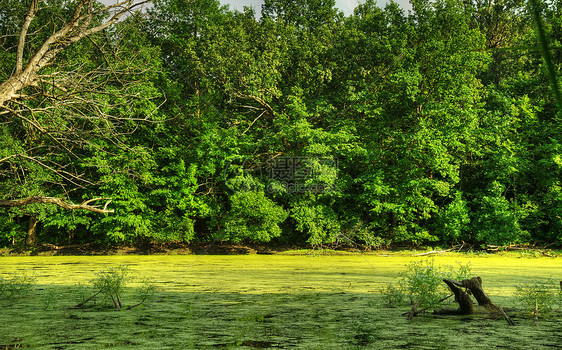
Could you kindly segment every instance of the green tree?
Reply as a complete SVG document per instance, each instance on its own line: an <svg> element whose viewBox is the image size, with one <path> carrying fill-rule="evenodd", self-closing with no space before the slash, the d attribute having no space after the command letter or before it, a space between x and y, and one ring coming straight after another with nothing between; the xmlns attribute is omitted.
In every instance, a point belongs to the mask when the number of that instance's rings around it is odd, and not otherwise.
<svg viewBox="0 0 562 350"><path fill-rule="evenodd" d="M68 2L64 1L46 2L31 0L24 4L7 0L2 2L1 26L6 34L0 43L4 48L1 68L4 79L0 85L0 111L2 140L0 150L1 206L11 208L10 217L28 217L27 243L34 243L37 222L56 216L58 226L64 225L60 215L55 214L58 209L31 204L54 204L63 209L83 209L104 213L112 212L107 197L105 205L99 205L96 201L105 200L96 191L96 178L91 176L91 165L88 161L94 152L101 158L108 150L107 145L124 145L122 135L129 133L139 121L147 118L155 107L153 90L144 91L138 83L148 70L139 63L142 53L129 51L123 45L124 22L116 24L126 15L147 1L122 1L108 7L93 1ZM74 205L69 199L84 201ZM138 59L126 63L122 60L132 58ZM68 223L71 227L73 220L69 215Z"/></svg>
<svg viewBox="0 0 562 350"><path fill-rule="evenodd" d="M335 0L300 0L296 1L284 0L265 0L261 12L263 17L272 19L287 25L294 26L298 28L302 28L308 31L315 30L323 26L332 24L334 17L342 16L335 7Z"/></svg>
<svg viewBox="0 0 562 350"><path fill-rule="evenodd" d="M480 50L485 42L477 29L472 29L464 8L451 1L413 1L413 14L406 18L392 3L383 11L368 3L356 11L354 22L357 29L372 31L358 36L383 38L372 42L372 51L379 51L378 67L369 68L370 77L360 82L363 90L354 109L363 116L362 134L368 154L366 168L356 180L363 188L361 196L370 211L368 215L373 227L397 241L417 242L434 241L441 238L431 231L444 203L449 203L455 197L453 189L462 183L461 165L477 150L478 118L481 96L478 74L487 66L488 54ZM457 222L466 222L466 213L458 212Z"/></svg>

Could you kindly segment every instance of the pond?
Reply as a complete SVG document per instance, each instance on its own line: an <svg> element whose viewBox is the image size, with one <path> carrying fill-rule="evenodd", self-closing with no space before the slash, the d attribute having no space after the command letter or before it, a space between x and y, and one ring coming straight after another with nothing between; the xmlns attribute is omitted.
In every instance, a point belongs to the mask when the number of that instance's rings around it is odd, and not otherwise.
<svg viewBox="0 0 562 350"><path fill-rule="evenodd" d="M207 348L250 349L254 348L293 349L449 349L455 347L478 349L498 347L510 349L555 349L562 343L562 325L560 312L554 312L537 322L520 312L515 317L516 326L510 326L503 320L484 317L449 317L421 313L410 322L402 315L409 307L389 308L384 303L379 291L389 282L395 282L408 263L429 258L402 255L380 256L372 253L340 256L232 255L86 256L0 257L0 278L18 275L33 276L35 285L28 296L0 300L0 349L34 347L48 349L96 349L101 347L151 349L203 349ZM432 258L437 265L471 264L472 274L482 276L484 289L493 301L505 307L515 306L515 286L551 278L562 280L562 258L527 258L522 255L449 254ZM137 291L148 280L157 290L143 305L127 311L114 311L108 302L100 299L83 309L72 308L88 294L89 283L97 272L120 265L128 265L131 279L122 298L124 306L138 303Z"/></svg>

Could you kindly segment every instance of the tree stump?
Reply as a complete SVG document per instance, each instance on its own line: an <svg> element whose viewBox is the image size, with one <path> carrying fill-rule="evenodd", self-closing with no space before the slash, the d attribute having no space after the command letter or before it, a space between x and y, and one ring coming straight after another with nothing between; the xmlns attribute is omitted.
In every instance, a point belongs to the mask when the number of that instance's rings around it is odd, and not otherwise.
<svg viewBox="0 0 562 350"><path fill-rule="evenodd" d="M498 311L499 307L492 302L482 288L482 279L478 276L470 279L466 279L459 282L454 280L448 279L443 280L455 295L455 299L459 304L459 308L458 313L466 315L476 313L477 311L473 304L472 300L466 291L458 287L466 288L474 296L480 307L478 309L482 309L482 307L489 311Z"/></svg>
<svg viewBox="0 0 562 350"><path fill-rule="evenodd" d="M482 279L478 276L470 279L466 279L459 282L454 280L448 279L443 280L454 294L455 295L455 299L459 304L459 309L453 312L460 315L469 315L479 313L490 313L488 314L498 313L502 315L510 325L514 325L513 322L500 306L493 303L484 291L482 287ZM478 303L478 307L475 307L472 300L467 292L461 288L468 290L474 297ZM450 311L444 312L450 314Z"/></svg>
<svg viewBox="0 0 562 350"><path fill-rule="evenodd" d="M444 279L444 281L455 295L455 299L459 304L458 314L466 315L474 313L474 306L472 301L469 295L464 291L456 286L459 282L452 280Z"/></svg>

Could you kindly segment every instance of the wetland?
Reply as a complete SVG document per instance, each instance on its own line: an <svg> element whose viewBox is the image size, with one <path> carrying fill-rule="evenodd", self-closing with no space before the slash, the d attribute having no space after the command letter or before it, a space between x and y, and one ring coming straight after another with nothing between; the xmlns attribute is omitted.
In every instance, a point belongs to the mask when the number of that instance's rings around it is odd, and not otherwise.
<svg viewBox="0 0 562 350"><path fill-rule="evenodd" d="M419 315L409 321L401 314L409 310L409 306L388 308L381 293L387 283L396 281L407 264L428 258L404 254L377 255L361 254L333 256L319 255L253 255L61 256L0 257L0 277L15 276L33 276L34 286L24 297L0 300L0 349L28 348L61 349L137 348L142 349L253 349L257 348L290 349L446 349L459 346L468 349L502 348L507 349L557 349L562 342L561 312L556 309L535 321L530 313L520 311L510 314L517 325L511 327L502 319L471 316L440 316L429 313ZM482 277L486 291L492 300L507 308L517 307L515 295L517 286L542 280L561 279L562 258L556 257L528 257L522 254L451 254L432 257L436 265L470 264L472 273ZM74 308L88 293L89 283L98 271L121 265L128 266L131 278L122 296L124 307L138 302L138 291L147 280L154 286L154 293L140 306L130 310L116 311L103 299L81 309Z"/></svg>

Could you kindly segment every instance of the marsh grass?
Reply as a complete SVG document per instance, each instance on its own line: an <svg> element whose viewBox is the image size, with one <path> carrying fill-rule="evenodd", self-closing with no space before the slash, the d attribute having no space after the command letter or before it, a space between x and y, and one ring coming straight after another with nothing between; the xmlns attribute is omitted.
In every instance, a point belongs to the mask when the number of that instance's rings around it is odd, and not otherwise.
<svg viewBox="0 0 562 350"><path fill-rule="evenodd" d="M0 258L0 276L27 269L37 272L37 284L28 297L13 303L0 303L0 348L83 349L117 348L158 349L253 349L258 348L291 349L447 349L461 347L468 349L510 348L554 349L562 342L560 317L557 313L536 323L527 315L513 314L517 327L511 327L502 319L497 320L480 317L441 317L430 314L420 314L409 323L401 313L409 310L409 306L388 308L379 291L390 281L397 281L406 264L422 259L413 257L343 256L203 256L51 257ZM515 306L515 286L530 280L546 280L559 274L562 260L549 258L523 259L517 257L457 256L435 257L435 264L452 265L457 261L470 262L473 273L481 275L491 298L503 306ZM93 307L79 310L71 308L80 295L77 285L87 286L94 272L124 264L128 265L132 274L139 278L130 282L122 292L123 300L137 300L142 293L143 278L151 278L158 289L150 301L127 312L118 312L106 307Z"/></svg>
<svg viewBox="0 0 562 350"><path fill-rule="evenodd" d="M517 300L522 307L533 314L535 320L548 314L556 307L560 307L562 300L562 295L560 290L558 281L551 279L550 280L530 283L526 285L517 286Z"/></svg>
<svg viewBox="0 0 562 350"><path fill-rule="evenodd" d="M9 300L13 299L22 298L26 297L34 286L35 284L35 277L26 272L22 273L16 274L10 276L0 277L0 300L5 299Z"/></svg>

